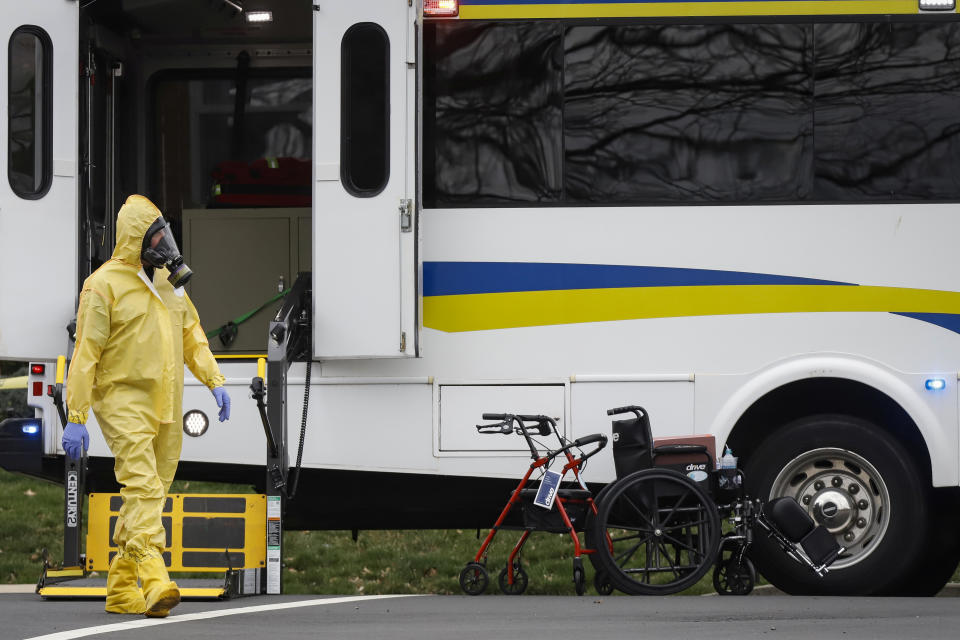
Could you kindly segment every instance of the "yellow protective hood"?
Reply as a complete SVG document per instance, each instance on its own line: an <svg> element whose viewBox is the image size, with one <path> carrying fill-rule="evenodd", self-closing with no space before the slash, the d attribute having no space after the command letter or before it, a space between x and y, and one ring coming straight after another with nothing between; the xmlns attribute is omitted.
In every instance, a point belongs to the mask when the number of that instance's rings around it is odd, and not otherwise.
<svg viewBox="0 0 960 640"><path fill-rule="evenodd" d="M141 267L141 254L143 239L149 227L156 219L162 215L159 209L146 197L139 195L130 195L120 209L117 216L116 246L112 255L112 259L137 267Z"/></svg>

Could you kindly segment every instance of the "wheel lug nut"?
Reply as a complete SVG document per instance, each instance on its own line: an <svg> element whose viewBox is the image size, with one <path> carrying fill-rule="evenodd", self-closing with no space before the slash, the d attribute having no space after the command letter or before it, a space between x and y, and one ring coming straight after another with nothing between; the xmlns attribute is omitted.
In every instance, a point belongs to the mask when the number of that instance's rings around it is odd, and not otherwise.
<svg viewBox="0 0 960 640"><path fill-rule="evenodd" d="M832 480L832 485L837 488L841 486L843 482L842 478L838 477L834 477Z"/></svg>
<svg viewBox="0 0 960 640"><path fill-rule="evenodd" d="M868 501L864 499L860 499L857 503L858 508L862 510L866 509L868 506Z"/></svg>
<svg viewBox="0 0 960 640"><path fill-rule="evenodd" d="M861 517L856 520L856 526L861 529L865 527L866 525L866 521L865 519Z"/></svg>
<svg viewBox="0 0 960 640"><path fill-rule="evenodd" d="M859 486L855 484L851 484L848 489L849 494L856 494L859 492L860 488Z"/></svg>
<svg viewBox="0 0 960 640"><path fill-rule="evenodd" d="M802 503L805 505L809 505L811 501L811 497L809 495L805 495L802 499Z"/></svg>
<svg viewBox="0 0 960 640"><path fill-rule="evenodd" d="M848 532L844 534L844 540L848 542L853 541L855 534L852 532Z"/></svg>
<svg viewBox="0 0 960 640"><path fill-rule="evenodd" d="M825 485L823 481L817 480L814 485L814 490L819 491L823 489Z"/></svg>

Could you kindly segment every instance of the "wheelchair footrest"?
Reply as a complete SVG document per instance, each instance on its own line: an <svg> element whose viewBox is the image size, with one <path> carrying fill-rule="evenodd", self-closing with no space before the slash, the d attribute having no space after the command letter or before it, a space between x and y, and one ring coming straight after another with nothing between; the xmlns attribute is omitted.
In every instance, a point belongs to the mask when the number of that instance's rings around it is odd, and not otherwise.
<svg viewBox="0 0 960 640"><path fill-rule="evenodd" d="M764 507L763 511L777 528L782 535L792 542L798 543L813 530L816 526L813 520L793 497L781 497L770 501Z"/></svg>
<svg viewBox="0 0 960 640"><path fill-rule="evenodd" d="M767 503L763 510L768 519L787 540L800 546L813 564L818 567L825 567L833 562L839 555L843 549L825 527L816 524L803 507L792 497L780 497Z"/></svg>
<svg viewBox="0 0 960 640"><path fill-rule="evenodd" d="M810 560L816 565L824 567L829 565L838 557L843 549L825 527L818 525L811 531L800 541L800 545Z"/></svg>

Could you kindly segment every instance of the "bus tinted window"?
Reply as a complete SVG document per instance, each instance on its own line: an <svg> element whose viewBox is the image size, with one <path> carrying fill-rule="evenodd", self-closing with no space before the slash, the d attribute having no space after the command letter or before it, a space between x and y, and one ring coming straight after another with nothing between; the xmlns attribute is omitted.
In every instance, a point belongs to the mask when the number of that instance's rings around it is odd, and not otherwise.
<svg viewBox="0 0 960 640"><path fill-rule="evenodd" d="M805 196L810 182L812 121L810 108L812 81L806 59L810 37L809 26L712 25L573 27L566 32L564 104L565 184L568 201L593 203L614 202L785 200Z"/></svg>
<svg viewBox="0 0 960 640"><path fill-rule="evenodd" d="M424 182L425 197L441 206L454 204L558 202L562 190L561 33L558 23L463 23L454 28L428 23L424 38L425 56L428 62L424 78L426 96L424 119L425 138L424 171L434 180Z"/></svg>
<svg viewBox="0 0 960 640"><path fill-rule="evenodd" d="M342 38L342 54L341 173L344 187L353 195L364 197L376 195L385 187L389 176L389 71L388 67L389 43L387 33L379 26L372 23L361 23L351 27Z"/></svg>
<svg viewBox="0 0 960 640"><path fill-rule="evenodd" d="M46 33L38 27L26 26L15 30L9 42L8 106L9 110L8 131L8 178L13 191L23 199L36 199L42 197L49 188L52 176L51 113L52 106L51 95L52 46Z"/></svg>
<svg viewBox="0 0 960 640"><path fill-rule="evenodd" d="M960 177L953 166L960 152L960 30L956 23L939 24L825 24L816 26L817 55L815 117L817 162L816 199L825 200L956 199L960 196Z"/></svg>
<svg viewBox="0 0 960 640"><path fill-rule="evenodd" d="M591 24L545 21L537 23L432 23L425 28L424 205L430 207L525 203L573 205L740 202L820 202L890 200L960 200L960 181L947 160L960 152L960 29L959 23L759 24Z"/></svg>

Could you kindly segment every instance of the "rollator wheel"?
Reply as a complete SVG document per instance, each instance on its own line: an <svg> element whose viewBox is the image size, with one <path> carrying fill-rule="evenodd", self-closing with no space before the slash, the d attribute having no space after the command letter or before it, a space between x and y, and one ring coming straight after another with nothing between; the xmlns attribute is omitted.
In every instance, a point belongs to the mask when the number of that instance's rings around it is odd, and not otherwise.
<svg viewBox="0 0 960 640"><path fill-rule="evenodd" d="M579 596L583 596L586 590L585 579L585 571L583 566L579 559L574 559L573 580L576 594Z"/></svg>
<svg viewBox="0 0 960 640"><path fill-rule="evenodd" d="M508 577L508 567L504 567L500 572L498 578L498 584L501 591L507 595L519 595L525 592L528 585L528 575L519 562L513 563L513 584L509 584Z"/></svg>
<svg viewBox="0 0 960 640"><path fill-rule="evenodd" d="M467 595L478 595L484 592L488 585L489 581L489 576L484 566L475 562L469 562L460 573L459 582L462 589Z"/></svg>
<svg viewBox="0 0 960 640"><path fill-rule="evenodd" d="M752 562L746 557L741 558L735 553L730 558L718 560L714 570L713 577L714 588L719 595L748 595L753 589L756 577L755 569Z"/></svg>
<svg viewBox="0 0 960 640"><path fill-rule="evenodd" d="M613 585L610 582L609 578L605 572L601 571L596 571L594 575L594 587L598 594L603 595L609 595L613 593L614 589Z"/></svg>
<svg viewBox="0 0 960 640"><path fill-rule="evenodd" d="M717 555L721 526L716 504L698 485L684 475L670 469L648 469L637 472L617 481L603 497L591 536L597 545L594 561L608 577L612 586L630 595L664 595L681 591L693 585L709 571Z"/></svg>

